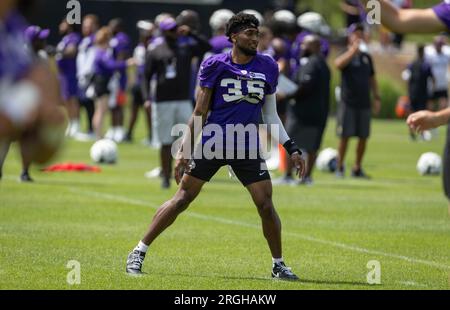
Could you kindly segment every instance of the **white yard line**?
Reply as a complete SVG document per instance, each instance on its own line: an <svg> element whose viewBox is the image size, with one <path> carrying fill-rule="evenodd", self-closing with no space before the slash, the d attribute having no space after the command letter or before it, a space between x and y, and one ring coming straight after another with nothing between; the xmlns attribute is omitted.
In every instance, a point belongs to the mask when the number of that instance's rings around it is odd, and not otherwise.
<svg viewBox="0 0 450 310"><path fill-rule="evenodd" d="M283 234L315 243L318 243L355 252L393 258L406 261L415 264L425 265L439 269L450 270L450 266L442 263L421 259L415 258L393 253L389 253L381 251L368 249L357 246L347 244L333 241L316 238L308 235L284 231ZM113 201L121 202L129 204L154 208L158 208L160 206L152 202L135 199L132 199L122 196L91 191L88 191L69 188L70 191L78 194L82 194L94 197L106 199ZM185 215L204 220L213 221L225 224L233 225L258 229L261 229L261 226L244 222L213 216L205 215L187 210Z"/></svg>

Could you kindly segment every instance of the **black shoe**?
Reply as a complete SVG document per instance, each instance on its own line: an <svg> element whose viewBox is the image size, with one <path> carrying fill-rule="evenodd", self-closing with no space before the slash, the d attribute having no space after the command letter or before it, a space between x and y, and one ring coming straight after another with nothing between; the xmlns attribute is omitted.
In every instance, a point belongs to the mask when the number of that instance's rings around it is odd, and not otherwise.
<svg viewBox="0 0 450 310"><path fill-rule="evenodd" d="M143 274L142 269L142 267L146 253L138 251L139 250L134 250L128 255L127 260L126 271L128 274L137 275L141 275Z"/></svg>
<svg viewBox="0 0 450 310"><path fill-rule="evenodd" d="M367 175L362 168L360 168L356 170L354 168L352 171L352 176L353 178L364 179L369 180L370 178L371 177Z"/></svg>
<svg viewBox="0 0 450 310"><path fill-rule="evenodd" d="M163 189L169 189L170 187L170 179L167 179L163 177L161 185L162 190Z"/></svg>
<svg viewBox="0 0 450 310"><path fill-rule="evenodd" d="M20 177L20 181L23 182L34 182L34 181L30 176L28 172L23 172Z"/></svg>
<svg viewBox="0 0 450 310"><path fill-rule="evenodd" d="M272 274L272 278L274 278L282 280L288 280L295 281L300 279L291 271L291 268L285 266L284 262L280 262L282 263L274 263L273 265Z"/></svg>

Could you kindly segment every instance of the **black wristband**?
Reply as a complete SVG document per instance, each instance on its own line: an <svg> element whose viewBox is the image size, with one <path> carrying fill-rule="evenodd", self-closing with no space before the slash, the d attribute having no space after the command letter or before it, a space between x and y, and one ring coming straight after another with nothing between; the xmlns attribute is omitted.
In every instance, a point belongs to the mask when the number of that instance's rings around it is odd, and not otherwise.
<svg viewBox="0 0 450 310"><path fill-rule="evenodd" d="M285 148L289 155L291 155L296 152L298 152L300 156L302 153L298 146L295 143L291 138L290 140L286 141L283 145L284 149Z"/></svg>

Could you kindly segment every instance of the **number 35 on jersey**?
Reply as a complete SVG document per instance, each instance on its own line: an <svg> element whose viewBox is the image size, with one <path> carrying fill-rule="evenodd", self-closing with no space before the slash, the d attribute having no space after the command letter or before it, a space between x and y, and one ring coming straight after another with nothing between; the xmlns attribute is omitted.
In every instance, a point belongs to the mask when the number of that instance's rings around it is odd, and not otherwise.
<svg viewBox="0 0 450 310"><path fill-rule="evenodd" d="M225 102L237 102L246 101L253 104L258 104L263 100L264 96L264 92L265 82L258 80L241 80L230 78L221 79L220 86L226 88L227 92L223 94L223 98Z"/></svg>

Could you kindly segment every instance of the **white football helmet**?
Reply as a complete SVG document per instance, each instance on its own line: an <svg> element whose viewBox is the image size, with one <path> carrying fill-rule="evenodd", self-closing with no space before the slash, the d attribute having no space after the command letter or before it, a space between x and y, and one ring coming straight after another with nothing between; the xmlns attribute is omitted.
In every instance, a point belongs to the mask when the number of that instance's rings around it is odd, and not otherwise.
<svg viewBox="0 0 450 310"><path fill-rule="evenodd" d="M261 25L264 23L264 19L262 15L257 11L252 9L246 9L242 11L244 13L254 15L259 22L260 26Z"/></svg>
<svg viewBox="0 0 450 310"><path fill-rule="evenodd" d="M288 10L279 10L275 12L273 16L273 19L279 22L284 22L290 24L295 24L296 20L295 14Z"/></svg>
<svg viewBox="0 0 450 310"><path fill-rule="evenodd" d="M214 12L210 18L209 23L213 31L215 31L221 28L225 27L229 20L234 14L231 10L225 9L219 9Z"/></svg>

